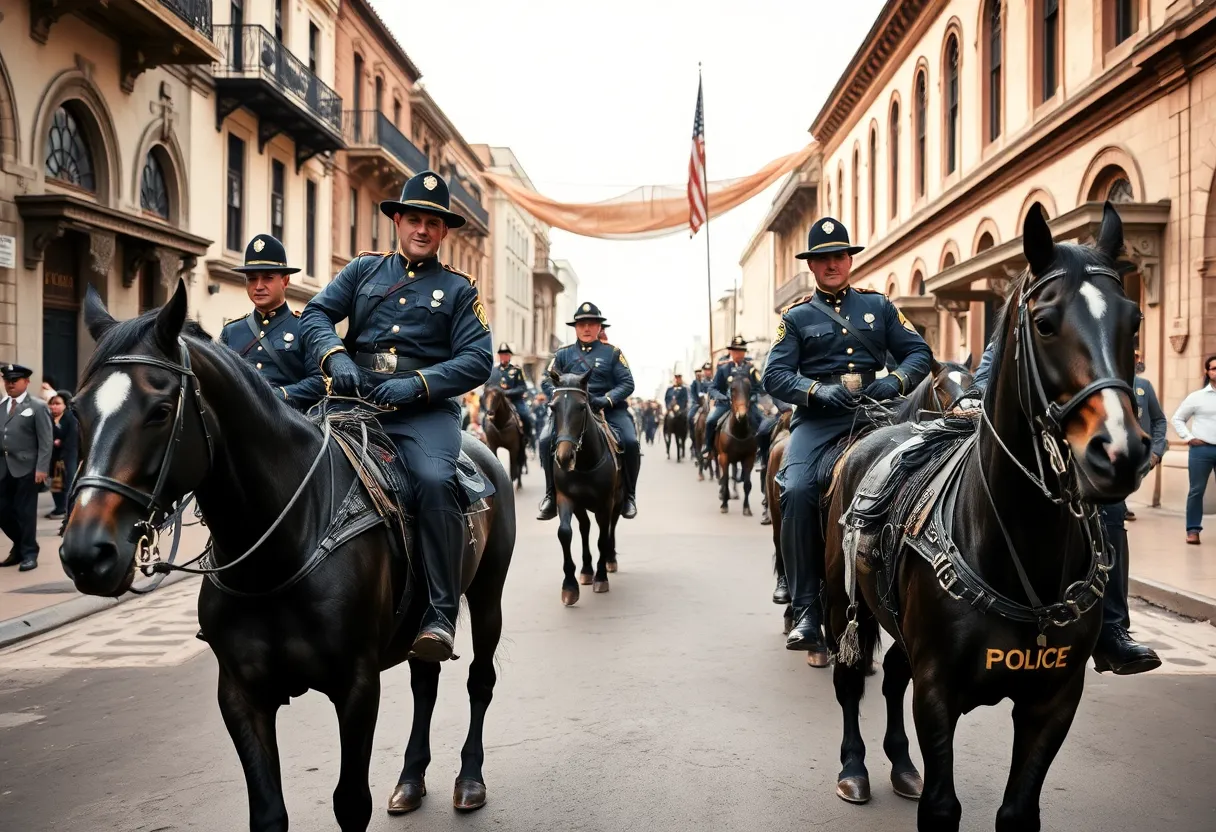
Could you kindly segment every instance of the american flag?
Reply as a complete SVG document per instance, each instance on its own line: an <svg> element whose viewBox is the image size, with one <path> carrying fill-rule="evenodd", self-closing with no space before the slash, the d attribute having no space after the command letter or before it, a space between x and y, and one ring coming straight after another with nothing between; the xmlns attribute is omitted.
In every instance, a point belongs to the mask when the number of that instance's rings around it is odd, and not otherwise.
<svg viewBox="0 0 1216 832"><path fill-rule="evenodd" d="M705 153L702 87L699 81L692 139L692 147L689 165L689 176L687 188L690 210L690 222L691 236L695 234L708 219L707 200L707 186L705 168Z"/></svg>

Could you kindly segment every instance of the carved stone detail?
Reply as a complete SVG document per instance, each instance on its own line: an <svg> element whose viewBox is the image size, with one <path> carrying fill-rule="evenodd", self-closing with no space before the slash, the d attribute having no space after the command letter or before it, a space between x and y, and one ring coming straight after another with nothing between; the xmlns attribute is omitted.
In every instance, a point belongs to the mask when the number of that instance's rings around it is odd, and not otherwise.
<svg viewBox="0 0 1216 832"><path fill-rule="evenodd" d="M1170 343L1175 352L1180 354L1184 352L1189 338L1189 320L1185 317L1175 317L1170 322L1168 330L1168 335Z"/></svg>
<svg viewBox="0 0 1216 832"><path fill-rule="evenodd" d="M92 272L98 276L103 277L108 275L112 266L116 247L116 239L114 234L94 231L89 234L89 253L90 261L89 266Z"/></svg>
<svg viewBox="0 0 1216 832"><path fill-rule="evenodd" d="M36 269L38 265L44 258L45 252L50 243L64 235L66 229L63 223L55 220L27 220L24 225L25 238L23 250L25 267L30 270Z"/></svg>
<svg viewBox="0 0 1216 832"><path fill-rule="evenodd" d="M167 293L171 294L176 290L181 269L182 259L180 253L166 248L157 248L157 255L159 262L159 280Z"/></svg>

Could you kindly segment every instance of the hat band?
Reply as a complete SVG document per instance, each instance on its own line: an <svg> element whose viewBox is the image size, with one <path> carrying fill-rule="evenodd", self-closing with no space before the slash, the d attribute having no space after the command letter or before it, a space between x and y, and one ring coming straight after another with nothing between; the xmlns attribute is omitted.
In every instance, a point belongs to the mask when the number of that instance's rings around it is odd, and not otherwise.
<svg viewBox="0 0 1216 832"><path fill-rule="evenodd" d="M840 246L851 247L850 243L846 241L845 242L837 241L831 241L829 242L825 242L809 248L808 251L814 251L831 246Z"/></svg>
<svg viewBox="0 0 1216 832"><path fill-rule="evenodd" d="M287 266L286 262L266 260L247 260L245 263L246 266L253 265L266 265Z"/></svg>
<svg viewBox="0 0 1216 832"><path fill-rule="evenodd" d="M409 199L411 200L404 200L399 204L411 206L426 206L449 213L452 213L450 209L436 203L425 200Z"/></svg>

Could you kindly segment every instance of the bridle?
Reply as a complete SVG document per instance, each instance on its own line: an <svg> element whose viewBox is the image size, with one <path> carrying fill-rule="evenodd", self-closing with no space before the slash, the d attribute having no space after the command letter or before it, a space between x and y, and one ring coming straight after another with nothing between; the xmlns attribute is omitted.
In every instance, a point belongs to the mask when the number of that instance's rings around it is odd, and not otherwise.
<svg viewBox="0 0 1216 832"><path fill-rule="evenodd" d="M570 434L557 434L552 441L553 452L556 454L557 445L563 441L573 443L576 457L582 447L587 429L588 421L584 420L582 429L576 437ZM549 407L552 409L556 403L558 393L569 393L581 395L585 406L590 411L588 391L578 387L555 387L553 391Z"/></svg>

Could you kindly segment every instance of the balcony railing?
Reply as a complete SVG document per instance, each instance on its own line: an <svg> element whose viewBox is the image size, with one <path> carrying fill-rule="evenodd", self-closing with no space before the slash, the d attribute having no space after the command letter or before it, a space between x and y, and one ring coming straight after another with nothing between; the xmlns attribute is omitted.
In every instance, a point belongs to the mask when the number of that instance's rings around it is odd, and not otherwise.
<svg viewBox="0 0 1216 832"><path fill-rule="evenodd" d="M261 25L245 25L238 28L228 25L217 25L214 40L223 55L221 62L214 67L214 75L218 78L260 78L295 100L338 134L341 130L341 99L335 91L323 82L298 58Z"/></svg>
<svg viewBox="0 0 1216 832"><path fill-rule="evenodd" d="M342 115L343 137L350 146L376 145L382 147L405 165L414 176L429 167L428 159L384 114L374 110L344 111Z"/></svg>
<svg viewBox="0 0 1216 832"><path fill-rule="evenodd" d="M194 29L210 38L213 34L212 15L212 0L160 0L161 4L172 11Z"/></svg>
<svg viewBox="0 0 1216 832"><path fill-rule="evenodd" d="M802 271L797 273L787 282L775 288L774 295L774 311L779 312L787 305L800 296L810 291L813 286L813 275L808 271Z"/></svg>
<svg viewBox="0 0 1216 832"><path fill-rule="evenodd" d="M469 189L465 187L459 178L452 173L449 177L449 189L452 197L460 201L469 212L485 226L489 227L489 216L487 211Z"/></svg>

